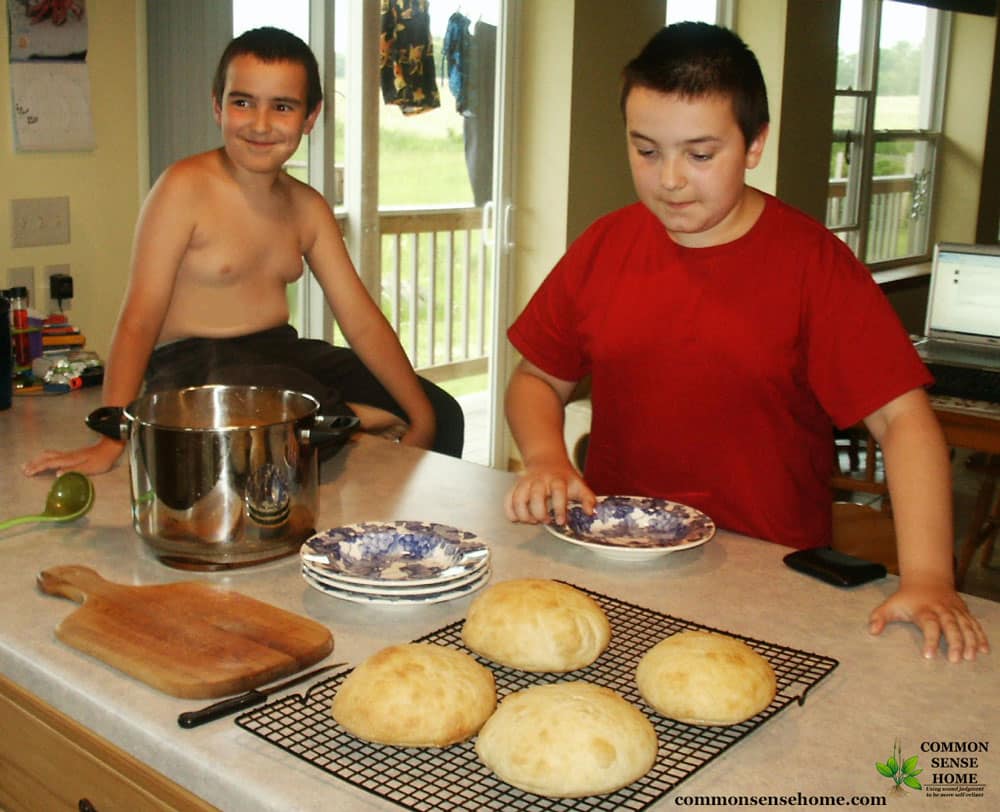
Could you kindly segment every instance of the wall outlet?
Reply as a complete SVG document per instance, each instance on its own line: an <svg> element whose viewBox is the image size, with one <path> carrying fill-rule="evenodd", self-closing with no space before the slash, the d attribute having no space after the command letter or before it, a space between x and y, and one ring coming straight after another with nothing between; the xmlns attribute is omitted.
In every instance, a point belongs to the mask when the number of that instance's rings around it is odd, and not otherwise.
<svg viewBox="0 0 1000 812"><path fill-rule="evenodd" d="M29 307L42 309L36 297L36 292L34 274L34 268L30 266L8 268L6 279L1 287L5 290L11 288L21 286L27 288L28 294L28 301Z"/></svg>
<svg viewBox="0 0 1000 812"><path fill-rule="evenodd" d="M69 197L11 199L11 246L15 248L49 245L68 244L70 240L70 221Z"/></svg>
<svg viewBox="0 0 1000 812"><path fill-rule="evenodd" d="M51 297L52 285L51 277L59 275L70 276L70 264L57 264L45 266L43 283L39 288L39 295L45 297L46 308L49 313L63 312L71 308L71 298L60 300Z"/></svg>

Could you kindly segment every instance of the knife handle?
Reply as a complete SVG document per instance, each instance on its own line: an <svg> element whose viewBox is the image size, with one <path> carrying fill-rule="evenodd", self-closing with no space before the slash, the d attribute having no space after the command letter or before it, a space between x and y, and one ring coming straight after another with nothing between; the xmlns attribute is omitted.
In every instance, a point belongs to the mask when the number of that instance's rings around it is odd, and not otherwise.
<svg viewBox="0 0 1000 812"><path fill-rule="evenodd" d="M267 695L257 690L251 690L246 693L222 700L198 710L181 713L178 717L178 725L184 728L192 728L222 717L259 704L265 701Z"/></svg>

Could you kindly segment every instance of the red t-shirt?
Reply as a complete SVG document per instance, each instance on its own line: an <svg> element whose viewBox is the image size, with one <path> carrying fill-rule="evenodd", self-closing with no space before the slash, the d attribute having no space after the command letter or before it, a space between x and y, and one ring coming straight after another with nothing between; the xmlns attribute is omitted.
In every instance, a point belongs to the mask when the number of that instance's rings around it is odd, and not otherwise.
<svg viewBox="0 0 1000 812"><path fill-rule="evenodd" d="M521 355L547 373L570 382L591 374L593 415L584 477L597 494L645 495L671 499L699 508L726 529L800 548L826 545L831 537L832 424L848 427L903 393L932 381L897 317L870 274L844 244L815 221L770 196L754 228L733 242L708 248L685 248L673 242L657 219L638 202L600 219L572 244L507 333Z"/></svg>

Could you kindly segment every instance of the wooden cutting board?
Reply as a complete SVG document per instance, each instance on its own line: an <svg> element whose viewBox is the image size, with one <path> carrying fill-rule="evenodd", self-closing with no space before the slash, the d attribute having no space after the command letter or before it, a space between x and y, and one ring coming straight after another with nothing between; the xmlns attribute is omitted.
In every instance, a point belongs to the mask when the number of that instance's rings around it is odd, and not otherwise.
<svg viewBox="0 0 1000 812"><path fill-rule="evenodd" d="M92 569L74 564L47 569L38 574L38 586L44 593L65 597L83 604L59 624L55 634L62 641L166 693L183 698L214 698L242 692L288 675L316 663L333 650L333 636L326 626L234 591L198 582L181 582L159 585L130 586L109 582Z"/></svg>

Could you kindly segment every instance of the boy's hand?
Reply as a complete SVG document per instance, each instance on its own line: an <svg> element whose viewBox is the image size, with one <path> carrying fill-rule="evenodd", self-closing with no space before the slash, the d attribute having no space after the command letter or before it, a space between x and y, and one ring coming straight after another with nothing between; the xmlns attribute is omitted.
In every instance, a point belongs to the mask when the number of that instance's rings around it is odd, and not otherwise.
<svg viewBox="0 0 1000 812"><path fill-rule="evenodd" d="M506 514L511 521L535 524L551 522L553 516L557 524L566 523L568 501L580 501L585 512L592 513L596 503L596 498L579 473L567 460L565 464L552 464L531 466L523 472L518 481L508 494L505 503Z"/></svg>
<svg viewBox="0 0 1000 812"><path fill-rule="evenodd" d="M76 471L90 475L100 474L110 470L124 449L125 443L104 437L94 445L69 451L46 450L36 458L22 466L23 473L29 477L47 471L53 471L57 476L68 471Z"/></svg>
<svg viewBox="0 0 1000 812"><path fill-rule="evenodd" d="M921 630L924 638L923 654L927 659L935 656L943 634L947 647L948 660L954 663L963 660L974 660L977 654L989 654L989 645L986 635L977 619L972 616L962 598L952 589L945 587L904 587L871 612L869 630L873 634L880 634L887 623L896 621L911 622Z"/></svg>

